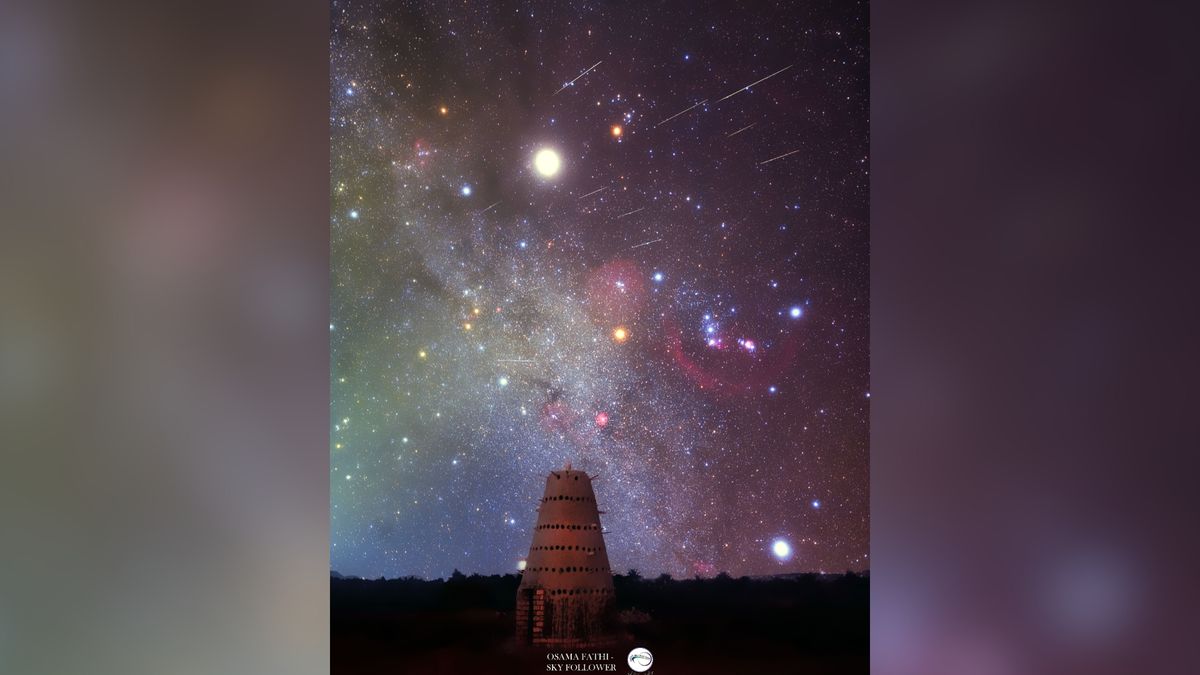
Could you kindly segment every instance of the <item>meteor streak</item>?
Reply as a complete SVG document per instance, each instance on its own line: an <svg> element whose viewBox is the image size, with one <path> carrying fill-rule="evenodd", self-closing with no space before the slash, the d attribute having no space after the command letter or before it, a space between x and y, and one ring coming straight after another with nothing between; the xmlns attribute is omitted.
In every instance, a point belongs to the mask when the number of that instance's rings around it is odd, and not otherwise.
<svg viewBox="0 0 1200 675"><path fill-rule="evenodd" d="M485 213L501 203L502 202L498 201L490 205L481 211L480 214Z"/></svg>
<svg viewBox="0 0 1200 675"><path fill-rule="evenodd" d="M707 99L705 99L676 114L671 116L655 125L655 127L659 126L703 104L707 102Z"/></svg>
<svg viewBox="0 0 1200 675"><path fill-rule="evenodd" d="M641 207L641 208L622 214L617 216L618 219L630 215L637 213L645 209L647 207Z"/></svg>
<svg viewBox="0 0 1200 675"><path fill-rule="evenodd" d="M757 122L755 122L729 134L727 134L727 138L731 137L751 128L757 124Z"/></svg>
<svg viewBox="0 0 1200 675"><path fill-rule="evenodd" d="M718 103L727 99L750 88L787 70L793 66L790 65L755 82L738 89L730 94L718 100Z"/></svg>
<svg viewBox="0 0 1200 675"><path fill-rule="evenodd" d="M604 190L608 189L608 186L605 186L598 189L588 193L579 197L579 199L582 199L597 193Z"/></svg>
<svg viewBox="0 0 1200 675"><path fill-rule="evenodd" d="M644 246L662 241L663 241L663 238L656 239L640 243L628 248L633 249L638 248Z"/></svg>
<svg viewBox="0 0 1200 675"><path fill-rule="evenodd" d="M777 156L759 163L761 165L771 162L796 153L800 151L800 148L792 151Z"/></svg>
<svg viewBox="0 0 1200 675"><path fill-rule="evenodd" d="M575 81L576 81L598 66L602 62L598 62L587 69L574 79L564 85L551 96L555 95L568 87L573 85Z"/></svg>

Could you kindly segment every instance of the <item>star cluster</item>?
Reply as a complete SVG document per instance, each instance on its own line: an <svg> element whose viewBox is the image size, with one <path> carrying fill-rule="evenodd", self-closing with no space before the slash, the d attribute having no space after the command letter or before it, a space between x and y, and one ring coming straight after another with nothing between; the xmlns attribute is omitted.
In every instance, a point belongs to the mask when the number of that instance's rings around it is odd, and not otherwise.
<svg viewBox="0 0 1200 675"><path fill-rule="evenodd" d="M454 570L491 574L517 571L527 550L546 474L568 461L594 475L612 568L683 576L867 569L868 560L868 72L866 3L784 3L750 11L689 3L362 3L338 1L331 5L331 567L349 575L439 577Z"/></svg>

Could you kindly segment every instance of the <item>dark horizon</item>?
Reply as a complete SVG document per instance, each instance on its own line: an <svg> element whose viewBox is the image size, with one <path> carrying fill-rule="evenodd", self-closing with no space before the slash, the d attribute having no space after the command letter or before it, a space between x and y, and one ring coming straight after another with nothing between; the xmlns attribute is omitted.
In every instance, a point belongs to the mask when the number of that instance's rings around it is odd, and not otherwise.
<svg viewBox="0 0 1200 675"><path fill-rule="evenodd" d="M868 668L870 577L849 576L748 579L727 578L662 580L616 575L613 580L616 616L612 636L611 658L620 665L630 648L645 645L668 671L701 675L750 672L866 673ZM415 672L514 673L546 672L546 648L524 646L518 630L521 613L518 576L514 575L464 577L449 581L331 579L331 636L337 673Z"/></svg>
<svg viewBox="0 0 1200 675"><path fill-rule="evenodd" d="M719 572L712 576L676 577L667 573L653 574L642 574L640 570L630 569L623 573L613 572L613 578L635 578L652 582L661 580L665 575L672 581L714 581L722 578L734 580L748 579L753 580L764 580L791 577L843 577L847 576L870 577L870 569L858 570L846 570L839 572L782 572L771 574L735 576L725 572ZM477 577L481 578L508 577L520 578L522 572L484 574L476 572L466 572L456 569L448 576L431 578L408 575L390 577L383 575L373 578L343 574L331 568L330 573L332 579L376 582L381 580L386 581L398 581L445 582L453 579L453 573L457 572L466 578ZM637 577L631 577L631 572L637 572Z"/></svg>

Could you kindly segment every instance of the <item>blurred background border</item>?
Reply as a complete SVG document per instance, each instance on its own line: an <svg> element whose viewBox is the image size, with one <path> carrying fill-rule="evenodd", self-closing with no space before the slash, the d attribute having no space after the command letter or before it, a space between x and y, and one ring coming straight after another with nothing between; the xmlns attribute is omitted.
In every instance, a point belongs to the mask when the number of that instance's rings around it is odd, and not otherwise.
<svg viewBox="0 0 1200 675"><path fill-rule="evenodd" d="M1189 420L1194 414L1197 238L1189 167L1194 140L1196 62L1189 10L1175 4L1133 7L1124 3L876 3L872 7L872 671L885 674L1186 673L1196 669L1195 605L1196 444Z"/></svg>
<svg viewBox="0 0 1200 675"><path fill-rule="evenodd" d="M328 667L328 5L308 0L186 3L13 1L0 4L0 313L0 390L4 459L0 474L0 673L319 673Z"/></svg>

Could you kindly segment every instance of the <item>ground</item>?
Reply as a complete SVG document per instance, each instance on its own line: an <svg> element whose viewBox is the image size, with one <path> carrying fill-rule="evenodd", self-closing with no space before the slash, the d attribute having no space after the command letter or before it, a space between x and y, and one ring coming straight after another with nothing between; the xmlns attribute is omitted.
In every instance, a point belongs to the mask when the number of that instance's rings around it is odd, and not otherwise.
<svg viewBox="0 0 1200 675"><path fill-rule="evenodd" d="M655 580L619 575L614 579L622 621L616 647L609 649L620 673L628 673L624 656L635 646L645 646L654 653L653 673L695 675L757 673L803 673L814 675L868 672L869 578L858 575L804 575L792 578ZM526 674L547 672L546 650L522 648L515 642L513 609L518 581L515 575L485 577L456 575L448 581L333 579L331 605L332 673L452 675L505 673Z"/></svg>

